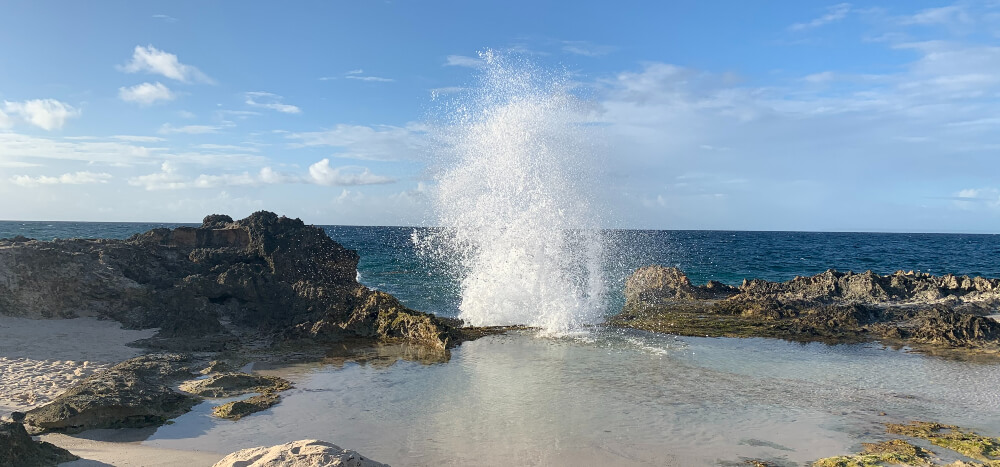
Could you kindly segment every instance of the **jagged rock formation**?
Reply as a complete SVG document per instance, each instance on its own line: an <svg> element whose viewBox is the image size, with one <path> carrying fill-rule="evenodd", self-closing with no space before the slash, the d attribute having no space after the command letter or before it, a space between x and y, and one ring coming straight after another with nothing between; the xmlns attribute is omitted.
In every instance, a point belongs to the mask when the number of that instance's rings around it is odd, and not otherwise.
<svg viewBox="0 0 1000 467"><path fill-rule="evenodd" d="M756 279L744 281L739 288L713 282L703 286L694 286L683 272L675 268L650 266L635 271L625 284L626 303L621 313L610 321L614 324L654 331L696 336L773 337L801 340L849 341L879 339L987 350L1000 350L1000 323L986 315L1000 313L1000 279L946 275L942 276L900 271L890 275L829 271L810 277L799 277L779 283Z"/></svg>
<svg viewBox="0 0 1000 467"><path fill-rule="evenodd" d="M33 318L64 318L80 316L98 316L113 319L130 328L161 328L157 336L143 343L146 347L185 351L218 350L231 346L237 337L251 333L279 339L309 339L333 342L345 337L400 338L444 349L462 339L453 322L408 309L387 293L369 290L356 281L357 253L341 246L319 228L263 210L237 222L224 215L209 215L198 228L155 229L125 240L77 239L42 242L21 238L0 240L0 314Z"/></svg>
<svg viewBox="0 0 1000 467"><path fill-rule="evenodd" d="M213 467L260 467L271 466L294 467L321 466L362 467L388 467L387 465L367 459L355 451L343 449L333 444L317 440L301 440L275 446L251 448L232 453L216 463Z"/></svg>
<svg viewBox="0 0 1000 467"><path fill-rule="evenodd" d="M191 377L190 359L186 356L175 354L150 354L126 360L107 370L92 375L66 391L50 403L28 411L25 415L25 422L41 431L63 431L74 432L97 428L137 428L160 425L169 419L185 413L198 402L199 398L177 392L171 388L174 382Z"/></svg>
<svg viewBox="0 0 1000 467"><path fill-rule="evenodd" d="M61 463L76 460L80 458L64 449L47 442L39 442L32 439L20 422L4 422L0 421L0 465L7 466L36 467L53 467Z"/></svg>

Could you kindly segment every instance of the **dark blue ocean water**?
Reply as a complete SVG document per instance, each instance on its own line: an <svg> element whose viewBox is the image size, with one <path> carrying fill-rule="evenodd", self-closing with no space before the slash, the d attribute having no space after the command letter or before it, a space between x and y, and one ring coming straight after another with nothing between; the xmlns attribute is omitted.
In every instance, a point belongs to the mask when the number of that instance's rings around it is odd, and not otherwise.
<svg viewBox="0 0 1000 467"><path fill-rule="evenodd" d="M621 288L625 277L637 267L652 264L676 266L685 271L696 284L714 279L737 286L745 277L781 281L800 275L812 275L830 269L860 271L871 270L884 275L901 269L941 274L976 275L1000 278L1000 235L962 234L840 233L801 232L683 231L618 230L606 232L608 256L609 312L620 306ZM362 255L359 270L362 283L394 294L411 308L445 315L456 315L459 298L457 283L436 264L418 254L411 241L413 227L322 226L332 238ZM0 238L22 235L43 240L55 238L122 238L154 228L193 224L34 222L0 221Z"/></svg>

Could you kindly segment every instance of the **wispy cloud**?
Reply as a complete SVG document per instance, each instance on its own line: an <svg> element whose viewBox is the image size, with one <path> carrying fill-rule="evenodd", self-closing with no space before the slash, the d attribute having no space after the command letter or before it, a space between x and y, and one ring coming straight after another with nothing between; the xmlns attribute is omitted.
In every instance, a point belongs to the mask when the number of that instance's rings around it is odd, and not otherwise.
<svg viewBox="0 0 1000 467"><path fill-rule="evenodd" d="M199 134L216 133L224 127L212 125L189 125L176 127L168 123L164 123L157 132L163 134Z"/></svg>
<svg viewBox="0 0 1000 467"><path fill-rule="evenodd" d="M172 23L177 21L177 19L171 16L164 14L153 14L152 18L164 21L165 22Z"/></svg>
<svg viewBox="0 0 1000 467"><path fill-rule="evenodd" d="M115 135L110 138L122 141L135 142L160 142L165 141L165 138L152 136L128 135Z"/></svg>
<svg viewBox="0 0 1000 467"><path fill-rule="evenodd" d="M175 99L176 95L168 88L160 82L152 83L147 82L130 87L119 87L119 98L127 102L133 102L142 105L150 105L158 101L169 101Z"/></svg>
<svg viewBox="0 0 1000 467"><path fill-rule="evenodd" d="M83 184L106 183L112 178L111 174L105 173L98 173L86 171L80 171L82 172L68 173L53 177L51 176L40 176L34 177L22 175L11 177L10 181L18 186L31 187L42 185L65 184Z"/></svg>
<svg viewBox="0 0 1000 467"><path fill-rule="evenodd" d="M301 113L301 109L296 106L282 103L282 96L267 92L249 92L245 93L246 98L245 103L253 107L264 108L284 113L295 114Z"/></svg>
<svg viewBox="0 0 1000 467"><path fill-rule="evenodd" d="M973 23L973 18L964 5L960 4L941 7L924 9L912 15L901 17L900 23L906 25L967 25Z"/></svg>
<svg viewBox="0 0 1000 467"><path fill-rule="evenodd" d="M181 63L176 55L160 50L151 45L135 47L131 60L123 66L117 67L122 71L129 73L143 72L153 74L158 74L174 80L186 83L198 82L202 83L213 84L213 80L195 67Z"/></svg>
<svg viewBox="0 0 1000 467"><path fill-rule="evenodd" d="M377 76L365 75L363 69L355 69L345 73L345 78L355 80L365 81L372 82L393 82L394 79L382 77Z"/></svg>
<svg viewBox="0 0 1000 467"><path fill-rule="evenodd" d="M163 162L158 172L129 178L128 183L133 186L137 186L149 191L188 189L193 188L244 187L256 187L268 185L302 183L329 186L351 186L381 184L387 184L396 182L394 178L373 174L367 167L353 166L332 167L328 159L324 159L309 166L308 173L302 175L290 174L277 171L270 167L264 167L255 173L247 171L235 173L185 175L181 165L175 162L167 161Z"/></svg>
<svg viewBox="0 0 1000 467"><path fill-rule="evenodd" d="M614 51L616 48L611 46L594 44L588 41L562 41L562 50L569 53L590 57L596 57L606 55Z"/></svg>
<svg viewBox="0 0 1000 467"><path fill-rule="evenodd" d="M289 139L298 141L292 145L296 147L327 146L342 149L335 156L339 157L367 160L392 160L411 159L423 157L426 153L428 145L426 128L420 125L412 124L404 127L392 126L369 126L340 124L329 130L318 132L293 133L288 135Z"/></svg>
<svg viewBox="0 0 1000 467"><path fill-rule="evenodd" d="M15 116L26 122L46 130L61 129L69 118L77 117L82 112L72 106L54 99L36 99L20 102L4 101L3 110L8 114L0 115L0 126L11 126L13 121L10 116Z"/></svg>
<svg viewBox="0 0 1000 467"><path fill-rule="evenodd" d="M810 21L801 23L795 23L788 28L793 31L800 31L820 27L825 25L843 20L852 10L852 5L849 3L841 3L839 4L827 7L827 12L823 15Z"/></svg>
<svg viewBox="0 0 1000 467"><path fill-rule="evenodd" d="M448 55L444 64L446 66L454 66L474 68L480 68L486 64L482 59L478 58L460 55Z"/></svg>

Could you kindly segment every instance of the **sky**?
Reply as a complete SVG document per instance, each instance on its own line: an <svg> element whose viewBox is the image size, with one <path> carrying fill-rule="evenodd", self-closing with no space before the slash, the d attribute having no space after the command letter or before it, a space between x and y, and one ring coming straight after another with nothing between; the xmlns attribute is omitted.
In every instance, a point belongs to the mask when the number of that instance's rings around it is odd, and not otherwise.
<svg viewBox="0 0 1000 467"><path fill-rule="evenodd" d="M598 121L605 168L599 181L610 228L1000 233L1000 0L824 3L820 1L490 1L305 1L297 2L105 1L99 2L2 0L0 8L0 220L197 222L208 213L226 213L238 218L265 208L312 224L433 225L429 192L433 190L431 127L439 101L474 84L484 49L503 51L572 76Z"/></svg>

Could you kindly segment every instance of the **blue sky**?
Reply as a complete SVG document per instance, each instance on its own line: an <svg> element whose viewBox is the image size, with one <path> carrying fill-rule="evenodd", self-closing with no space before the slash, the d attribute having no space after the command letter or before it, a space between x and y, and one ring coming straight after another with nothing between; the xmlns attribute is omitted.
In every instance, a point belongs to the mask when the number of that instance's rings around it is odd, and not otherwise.
<svg viewBox="0 0 1000 467"><path fill-rule="evenodd" d="M607 154L601 188L611 224L624 227L702 229L1000 232L1000 1L948 2L681 1L669 2L452 2L436 1L347 2L94 2L6 1L0 7L0 176L0 219L34 220L196 221L211 211L243 216L258 209L272 210L316 224L411 225L430 222L428 190L433 190L428 135L439 100L475 81L477 52L488 48L519 54L535 63L570 74L592 106Z"/></svg>

